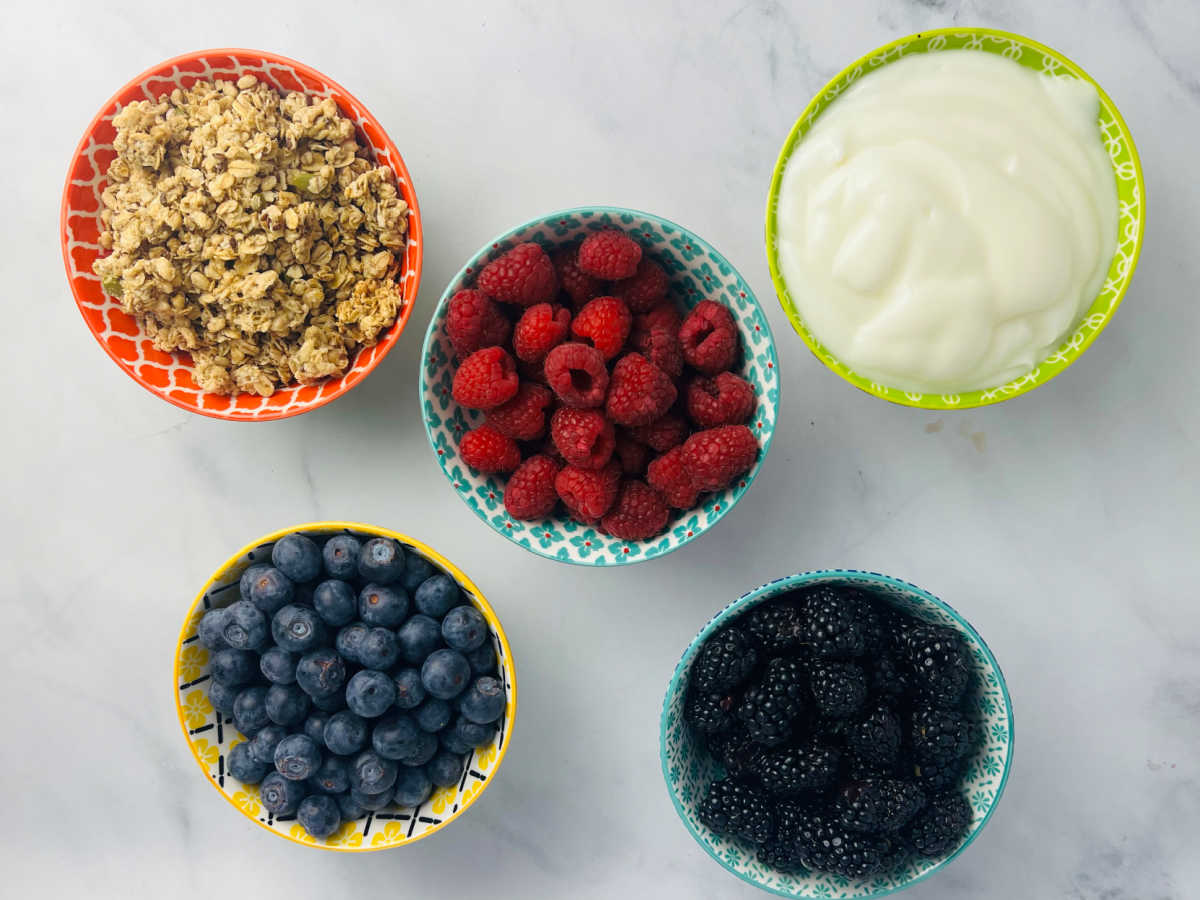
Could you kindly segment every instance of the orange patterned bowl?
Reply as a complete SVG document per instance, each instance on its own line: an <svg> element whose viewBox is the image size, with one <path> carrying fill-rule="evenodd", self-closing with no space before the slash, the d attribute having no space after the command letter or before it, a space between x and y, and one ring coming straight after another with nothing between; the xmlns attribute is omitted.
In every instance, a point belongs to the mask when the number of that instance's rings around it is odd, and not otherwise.
<svg viewBox="0 0 1200 900"><path fill-rule="evenodd" d="M287 418L320 407L351 389L368 375L397 341L410 316L420 280L423 250L420 212L411 179L397 148L371 113L341 85L302 63L260 50L215 49L190 53L167 60L134 78L106 102L89 125L72 158L64 189L61 210L61 240L65 267L72 291L86 324L113 361L147 390L182 409L221 419L259 421ZM167 353L156 349L133 318L104 293L91 265L99 257L100 211L105 170L114 157L112 119L120 107L135 100L156 99L177 87L186 88L203 79L234 80L248 73L282 91L301 91L311 96L333 98L341 112L356 123L358 139L367 146L375 162L393 169L400 194L410 208L408 241L397 285L403 301L396 321L373 347L360 348L346 374L314 385L294 385L278 389L270 398L242 393L235 398L203 392L192 378L190 357L185 353Z"/></svg>

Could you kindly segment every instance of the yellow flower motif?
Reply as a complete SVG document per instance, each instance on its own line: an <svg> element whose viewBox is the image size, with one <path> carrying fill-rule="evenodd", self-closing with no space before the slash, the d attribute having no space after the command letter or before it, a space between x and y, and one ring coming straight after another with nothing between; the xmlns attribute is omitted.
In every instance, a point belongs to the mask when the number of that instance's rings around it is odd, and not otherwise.
<svg viewBox="0 0 1200 900"><path fill-rule="evenodd" d="M388 822L382 832L376 832L372 840L372 845L392 844L402 842L404 839L407 825L396 822Z"/></svg>
<svg viewBox="0 0 1200 900"><path fill-rule="evenodd" d="M240 744L246 742L247 739L239 732L235 732L228 742L227 747L227 752L232 750Z"/></svg>
<svg viewBox="0 0 1200 900"><path fill-rule="evenodd" d="M354 821L346 821L331 835L326 839L326 843L332 846L360 847L363 839L358 823Z"/></svg>
<svg viewBox="0 0 1200 900"><path fill-rule="evenodd" d="M296 840L308 843L316 843L316 839L300 824L294 824L289 831L289 836Z"/></svg>
<svg viewBox="0 0 1200 900"><path fill-rule="evenodd" d="M180 656L180 676L185 681L190 681L200 676L208 660L208 650L197 644L184 648Z"/></svg>
<svg viewBox="0 0 1200 900"><path fill-rule="evenodd" d="M205 692L199 688L189 692L184 699L182 706L185 720L189 729L194 729L202 726L213 712L213 708Z"/></svg>
<svg viewBox="0 0 1200 900"><path fill-rule="evenodd" d="M208 766L215 766L218 760L219 754L219 748L215 745L210 745L206 739L197 739L194 743L194 747L196 754L201 761Z"/></svg>
<svg viewBox="0 0 1200 900"><path fill-rule="evenodd" d="M452 808L457 792L457 787L441 787L432 795L431 802L431 810L436 815L441 815Z"/></svg>
<svg viewBox="0 0 1200 900"><path fill-rule="evenodd" d="M190 638L196 635L200 621L207 612L202 603L197 605L189 620L187 627L187 632L186 637Z"/></svg>
<svg viewBox="0 0 1200 900"><path fill-rule="evenodd" d="M486 771L497 757L496 745L493 743L476 750L475 764L478 769L482 771Z"/></svg>
<svg viewBox="0 0 1200 900"><path fill-rule="evenodd" d="M484 782L472 778L463 791L462 798L463 805L465 805L473 799L475 795L479 793L482 789Z"/></svg>
<svg viewBox="0 0 1200 900"><path fill-rule="evenodd" d="M251 785L244 785L242 790L235 792L232 799L235 805L242 810L248 815L256 818L262 810L259 801L259 790L257 786Z"/></svg>

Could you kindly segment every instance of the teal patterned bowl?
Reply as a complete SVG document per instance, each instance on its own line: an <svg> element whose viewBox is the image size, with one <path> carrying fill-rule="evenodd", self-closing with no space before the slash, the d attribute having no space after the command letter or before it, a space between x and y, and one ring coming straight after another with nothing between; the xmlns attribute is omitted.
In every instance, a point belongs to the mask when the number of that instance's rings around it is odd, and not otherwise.
<svg viewBox="0 0 1200 900"><path fill-rule="evenodd" d="M947 604L918 587L885 575L853 570L822 570L794 575L773 581L743 595L712 618L687 648L667 689L660 725L660 751L663 774L673 803L686 828L710 856L740 879L779 896L807 898L879 898L915 884L947 865L976 838L993 813L1008 779L1013 753L1013 719L1010 699L1002 672L987 645L968 622ZM963 636L974 660L975 671L970 706L983 736L967 770L964 792L973 809L973 819L966 837L955 852L940 860L912 860L905 868L866 879L849 879L828 874L786 875L759 864L752 845L716 835L698 821L697 808L709 784L724 772L694 741L682 715L690 667L707 637L756 605L798 587L826 584L845 585L864 590L896 609L930 623L952 627Z"/></svg>
<svg viewBox="0 0 1200 900"><path fill-rule="evenodd" d="M664 555L693 540L724 517L749 488L762 465L772 440L779 404L779 376L774 344L767 318L746 281L716 249L687 229L651 214L615 207L587 207L560 211L536 218L499 236L476 253L450 282L435 310L424 341L419 389L426 431L439 465L454 489L471 510L491 528L531 552L555 560L582 565L601 566L634 563ZM738 373L754 387L757 401L756 417L749 424L758 437L761 449L756 466L727 490L707 495L699 507L674 514L664 533L650 540L631 542L617 540L564 516L529 522L510 518L503 505L504 479L475 473L460 460L457 447L462 434L483 422L483 414L461 408L450 395L455 359L444 326L448 301L458 291L473 284L475 272L516 244L535 240L549 250L577 242L587 233L615 226L631 235L670 273L673 297L688 309L707 297L728 306L740 331L744 353Z"/></svg>

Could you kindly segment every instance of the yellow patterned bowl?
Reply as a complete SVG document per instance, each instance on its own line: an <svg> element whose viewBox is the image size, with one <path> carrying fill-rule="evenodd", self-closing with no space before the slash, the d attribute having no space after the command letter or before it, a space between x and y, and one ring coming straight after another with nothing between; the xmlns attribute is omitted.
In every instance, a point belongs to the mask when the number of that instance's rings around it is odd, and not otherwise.
<svg viewBox="0 0 1200 900"><path fill-rule="evenodd" d="M174 689L178 718L190 751L210 784L240 813L258 825L294 843L345 852L363 852L407 845L434 833L464 813L477 800L496 775L512 738L517 700L516 676L509 644L494 610L473 582L454 565L427 545L400 533L370 525L333 521L307 524L271 533L243 547L210 577L189 608L175 652ZM506 694L506 709L492 743L473 750L456 788L439 788L417 809L392 806L345 823L326 839L313 838L290 816L276 819L261 806L257 786L243 784L227 773L226 755L245 738L235 730L231 718L217 713L208 698L209 652L198 642L197 627L207 609L226 606L238 599L238 583L242 572L251 564L269 559L275 541L292 532L302 532L316 539L346 533L369 537L390 537L400 542L408 553L415 553L458 582L465 598L482 613L488 624Z"/></svg>
<svg viewBox="0 0 1200 900"><path fill-rule="evenodd" d="M766 249L771 276L785 314L814 355L835 373L863 391L898 404L938 410L970 408L992 404L1023 394L1054 378L1080 357L1113 317L1130 284L1141 249L1145 222L1145 193L1142 169L1132 137L1114 102L1083 69L1058 52L1029 38L996 29L955 27L928 31L903 37L865 55L842 70L815 96L792 128L776 162L769 191L766 216ZM1098 124L1111 160L1118 193L1118 243L1104 285L1078 325L1047 359L1009 383L983 390L952 394L930 394L904 391L874 382L854 372L820 343L801 318L779 269L777 238L778 197L784 171L792 153L821 113L859 78L905 56L955 49L968 49L1001 55L1035 71L1087 80L1095 86L1101 100Z"/></svg>

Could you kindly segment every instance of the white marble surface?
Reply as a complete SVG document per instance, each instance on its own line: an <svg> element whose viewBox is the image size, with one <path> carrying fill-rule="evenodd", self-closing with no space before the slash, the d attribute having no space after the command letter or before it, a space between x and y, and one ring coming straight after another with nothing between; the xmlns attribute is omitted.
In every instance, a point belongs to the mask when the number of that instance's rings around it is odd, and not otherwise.
<svg viewBox="0 0 1200 900"><path fill-rule="evenodd" d="M820 566L868 567L913 580L957 606L989 641L1007 674L1016 710L1017 758L1005 798L983 836L945 872L910 892L912 899L1190 900L1200 895L1200 614L1192 576L1200 540L1198 356L1200 73L1200 14L1192 1L926 0L922 2L593 4L594 13L547 4L340 4L263 9L248 3L124 3L24 3L6 9L0 126L5 342L0 670L0 895L11 897L168 895L474 897L757 897L708 859L679 824L661 783L656 741L660 699L679 653L713 610L769 577ZM949 416L893 407L855 391L823 370L789 329L772 295L761 239L769 170L794 118L820 84L850 59L898 35L949 23L992 25L1029 34L1072 56L1104 85L1128 118L1146 170L1150 218L1139 272L1117 318L1083 360L1051 385L1002 406ZM63 275L57 237L59 195L69 153L100 102L135 72L181 51L223 45L262 47L302 59L344 83L377 114L406 154L425 214L426 254L420 305L399 345L366 383L325 409L276 424L227 424L186 414L145 393L108 361L80 321ZM443 483L420 428L415 383L421 334L442 287L468 254L493 234L536 213L589 201L628 205L679 220L711 240L743 271L770 313L786 382L779 434L758 484L716 531L669 558L614 572L565 567L522 552L482 526ZM463 821L414 847L358 857L300 850L246 823L207 786L185 748L171 704L171 651L184 608L212 569L241 543L285 524L344 516L420 535L462 565L491 596L514 645L522 693L515 740L497 782Z"/></svg>

